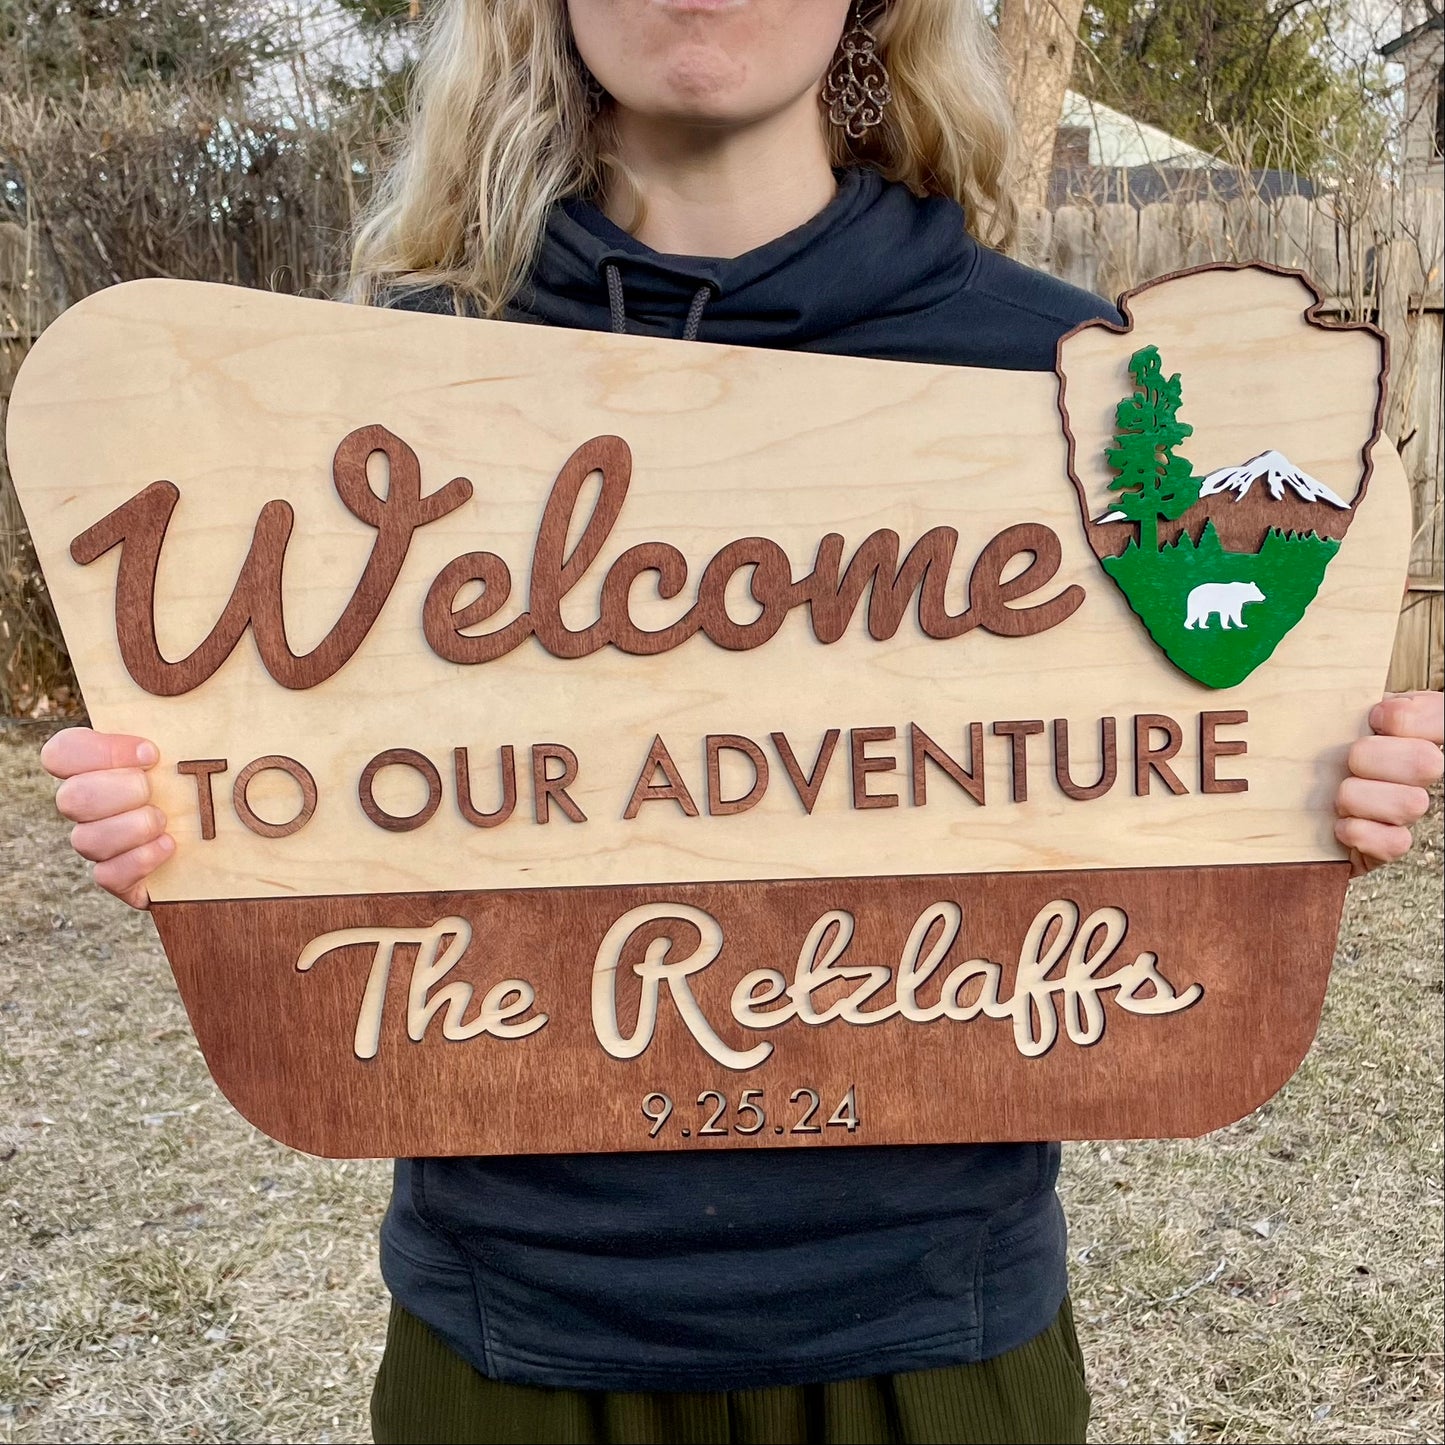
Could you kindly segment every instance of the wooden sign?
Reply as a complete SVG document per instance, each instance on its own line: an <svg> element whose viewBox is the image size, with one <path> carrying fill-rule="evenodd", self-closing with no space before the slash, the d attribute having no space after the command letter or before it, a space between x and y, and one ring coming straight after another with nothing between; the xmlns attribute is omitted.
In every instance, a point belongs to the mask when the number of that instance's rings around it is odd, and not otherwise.
<svg viewBox="0 0 1445 1445"><path fill-rule="evenodd" d="M1187 273L1128 297L1128 327L1085 326L1061 342L1058 375L900 364L642 339L376 310L182 282L137 282L95 295L63 315L35 347L13 393L9 459L95 726L157 740L153 786L179 848L152 881L155 918L209 1068L242 1114L289 1145L329 1155L428 1155L1200 1134L1240 1116L1277 1091L1305 1054L1317 1024L1349 869L1332 834L1332 796L1385 674L1411 533L1403 471L1381 428L1384 357L1377 331L1323 325L1299 276L1243 267Z"/></svg>

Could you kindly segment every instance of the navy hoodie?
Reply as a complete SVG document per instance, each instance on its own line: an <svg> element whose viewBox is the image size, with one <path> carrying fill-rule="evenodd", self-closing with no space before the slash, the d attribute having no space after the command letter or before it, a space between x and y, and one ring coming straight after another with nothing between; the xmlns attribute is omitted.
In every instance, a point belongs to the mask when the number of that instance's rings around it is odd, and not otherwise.
<svg viewBox="0 0 1445 1445"><path fill-rule="evenodd" d="M707 1391L826 1381L985 1360L1026 1342L1049 1325L1066 1293L1066 1232L1055 1188L1059 1146L1044 1144L893 1147L399 1161L382 1237L382 1272L395 1298L481 1372L504 1381L577 1389ZM805 226L735 259L662 256L633 239L582 199L554 210L531 283L510 317L551 325L909 361L1029 370L1052 369L1058 337L1081 321L1118 314L1102 300L1000 256L968 237L960 208L857 169L841 174L837 198ZM397 295L391 305L451 312L451 297L434 291Z"/></svg>

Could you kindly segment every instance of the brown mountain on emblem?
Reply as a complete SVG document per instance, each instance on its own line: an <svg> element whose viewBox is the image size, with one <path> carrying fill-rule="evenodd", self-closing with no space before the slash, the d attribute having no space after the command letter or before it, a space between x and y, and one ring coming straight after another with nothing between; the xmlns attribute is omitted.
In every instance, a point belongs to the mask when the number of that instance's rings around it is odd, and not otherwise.
<svg viewBox="0 0 1445 1445"><path fill-rule="evenodd" d="M1351 504L1342 500L1332 489L1293 464L1280 452L1271 448L1239 465L1221 467L1202 477L1196 507L1177 518L1159 521L1160 544L1173 546L1187 529L1198 533L1204 516L1213 526L1226 552L1257 552L1271 529L1341 540L1349 529ZM1118 556L1134 534L1127 529L1114 527L1112 539L1103 532L1108 524L1130 521L1127 511L1113 504L1092 521L1090 532L1097 556Z"/></svg>

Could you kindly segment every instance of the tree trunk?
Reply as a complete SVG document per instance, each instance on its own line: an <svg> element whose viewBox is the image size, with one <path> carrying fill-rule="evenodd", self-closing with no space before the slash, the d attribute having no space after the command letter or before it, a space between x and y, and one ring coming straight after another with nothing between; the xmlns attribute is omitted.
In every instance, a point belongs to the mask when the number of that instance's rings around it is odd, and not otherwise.
<svg viewBox="0 0 1445 1445"><path fill-rule="evenodd" d="M1084 0L1000 0L998 38L1007 69L1010 92L1020 132L1015 193L1021 209L1045 205L1053 160L1055 139L1072 65Z"/></svg>

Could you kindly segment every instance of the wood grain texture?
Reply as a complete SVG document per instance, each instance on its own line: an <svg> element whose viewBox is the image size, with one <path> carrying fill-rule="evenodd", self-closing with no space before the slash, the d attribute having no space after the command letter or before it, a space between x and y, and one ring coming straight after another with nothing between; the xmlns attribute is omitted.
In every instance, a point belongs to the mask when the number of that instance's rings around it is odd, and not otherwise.
<svg viewBox="0 0 1445 1445"><path fill-rule="evenodd" d="M116 287L72 307L34 347L9 412L9 458L95 725L157 739L156 797L180 846L153 881L158 900L508 889L842 876L1318 861L1339 858L1329 800L1382 681L1411 531L1399 461L1384 440L1370 450L1375 476L1313 605L1264 667L1222 694L1199 686L1159 654L1093 557L1070 476L1054 376L773 353L373 310L159 280ZM1361 342L1308 324L1290 278L1249 272L1186 278L1135 297L1133 336L1098 327L1070 338L1064 363L1079 466L1092 465L1106 437L1131 349L1147 337L1184 373L1199 469L1278 446L1345 497L1356 495L1377 392ZM228 782L257 757L289 756L315 779L315 815L289 837L260 837L236 814ZM368 817L357 785L372 758L399 748L424 756L442 780L441 805L402 837ZM767 791L743 811L711 811L708 737L748 738L770 763ZM1206 792L1201 713L1243 709L1247 793ZM388 766L371 780L377 809L407 819L430 806L417 770ZM654 740L660 738L698 815L665 795L627 808ZM266 770L251 778L248 806L269 822L295 816L295 782ZM1117 719L1117 781L1096 797L1070 795L1053 749L1066 728L1070 780L1108 776L1105 718ZM225 758L209 823L184 763ZM722 753L718 802L749 794L746 756ZM113 545L142 512L165 533L151 548ZM1136 757L1139 717L1167 717L1178 732L1147 732L1152 758ZM117 630L117 555L131 575ZM148 684L127 672L117 635Z"/></svg>
<svg viewBox="0 0 1445 1445"><path fill-rule="evenodd" d="M179 761L176 766L178 775L194 777L197 790L196 806L201 838L206 841L216 837L214 795L212 780L216 775L225 773L230 769L227 759L196 759Z"/></svg>
<svg viewBox="0 0 1445 1445"><path fill-rule="evenodd" d="M368 761L358 782L358 801L369 819L378 826L392 832L409 832L426 824L441 805L443 793L440 773L430 759L413 749L396 748L384 750ZM411 768L422 781L426 790L425 800L416 811L404 816L389 813L376 802L374 791L376 778L383 768L393 766ZM461 806L460 771L458 777L458 805Z"/></svg>
<svg viewBox="0 0 1445 1445"><path fill-rule="evenodd" d="M1053 721L1055 773L1058 786L1067 796L1082 801L1087 801L1107 793L1118 779L1117 720L1111 716L1100 719L1099 730L1099 776L1093 783L1081 784L1074 779L1070 765L1068 721L1061 718Z"/></svg>
<svg viewBox="0 0 1445 1445"><path fill-rule="evenodd" d="M209 1068L234 1105L259 1128L294 1147L333 1156L567 1152L1192 1135L1224 1125L1268 1099L1294 1071L1315 1033L1348 873L1344 864L771 882L158 904L154 915ZM853 971L810 995L820 1019L889 969L883 988L856 1006L863 1015L896 1001L902 961L938 955L916 1002L936 1008L951 970L983 958L1001 965L1000 998L1015 991L1031 925L1056 904L1089 942L1102 983L1147 951L1176 993L1200 984L1203 997L1171 1014L1129 1013L1114 990L1096 995L1101 1032L1087 1045L1069 1035L1090 1030L1088 991L1050 993L1019 1022L1008 1018L788 1021L769 1029L740 1027L732 1011L739 991L777 1003L777 986L743 976L775 968L791 983L809 931L833 909L846 908L856 928L834 967ZM686 963L702 947L695 919L717 921L721 946L715 960L660 987L654 1032L631 1058L611 1055L598 1040L595 964L619 918L650 908L664 915L639 922L602 974L619 1036L636 1044L649 948L669 939L666 964ZM677 1004L680 980L722 1047L741 1057L769 1045L766 1059L738 1068L715 1059ZM675 1109L654 1140L642 1102L660 1090ZM925 931L918 922L941 905L959 908L957 936L940 951L946 917ZM696 1104L711 1089L726 1101L725 1134L699 1135L716 1103ZM808 1103L806 1089L819 1095L818 1133L793 1131ZM859 1127L824 1122L852 1089ZM378 937L395 930L381 989L374 989ZM1058 1038L1035 1057L1021 1052L1015 1031L1041 1042L1051 1026ZM1110 954L1097 958L1117 910L1128 927ZM485 1015L522 1036L467 1035ZM296 965L311 944L341 929L340 945ZM754 1114L738 1110L747 1089L767 1118L753 1134ZM960 994L966 1004L982 987L976 977Z"/></svg>
<svg viewBox="0 0 1445 1445"><path fill-rule="evenodd" d="M1241 709L1225 710L1201 712L1199 747L1201 763L1200 790L1204 793L1240 793L1248 790L1248 779L1241 777L1221 777L1218 770L1219 759L1229 757L1241 757L1248 752L1248 743L1244 738L1236 736L1225 738L1219 736L1220 727L1239 728L1249 721L1247 710Z"/></svg>
<svg viewBox="0 0 1445 1445"><path fill-rule="evenodd" d="M294 759L278 754L274 754L251 760L237 775L232 792L232 804L243 825L260 836L271 838L286 838L298 832L314 817L317 804L317 793L314 779L306 768ZM257 814L250 804L250 788L254 779L265 772L279 772L292 779L299 791L299 805L291 816L280 822L268 820ZM214 810L211 808L211 822L214 827Z"/></svg>

